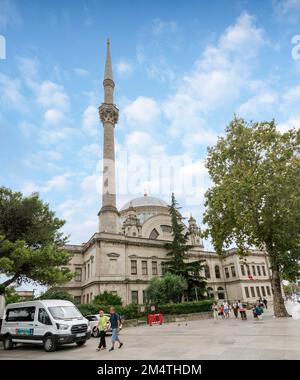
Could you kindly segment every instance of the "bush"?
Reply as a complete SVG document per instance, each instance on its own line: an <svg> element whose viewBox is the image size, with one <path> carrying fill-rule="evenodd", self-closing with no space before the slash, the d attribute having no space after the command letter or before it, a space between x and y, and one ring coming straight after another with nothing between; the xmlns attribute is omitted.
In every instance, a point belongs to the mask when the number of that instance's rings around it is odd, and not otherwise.
<svg viewBox="0 0 300 380"><path fill-rule="evenodd" d="M155 304L164 304L170 302L180 302L181 298L188 287L187 281L183 277L178 275L172 274L168 272L162 278L156 277L152 278L148 287L146 290L148 299Z"/></svg>
<svg viewBox="0 0 300 380"><path fill-rule="evenodd" d="M163 314L185 314L189 313L206 312L211 310L211 305L212 305L214 301L212 300L202 300L204 301L194 302L187 302L162 305L157 311L159 311Z"/></svg>
<svg viewBox="0 0 300 380"><path fill-rule="evenodd" d="M156 312L160 312L164 314L183 314L190 313L203 312L210 311L214 300L203 300L205 301L193 302L188 302L168 304L160 306L156 308ZM130 304L126 306L116 306L116 312L121 315L122 319L133 319L140 318L146 315L147 311L143 312L145 313L140 312L140 305ZM105 313L109 313L110 306L108 305L87 304L77 305L78 308L84 316L91 314L97 314L101 308Z"/></svg>
<svg viewBox="0 0 300 380"><path fill-rule="evenodd" d="M93 303L95 304L106 305L113 305L118 306L122 305L122 298L117 295L110 292L105 291L104 293L100 294L99 294L93 299Z"/></svg>

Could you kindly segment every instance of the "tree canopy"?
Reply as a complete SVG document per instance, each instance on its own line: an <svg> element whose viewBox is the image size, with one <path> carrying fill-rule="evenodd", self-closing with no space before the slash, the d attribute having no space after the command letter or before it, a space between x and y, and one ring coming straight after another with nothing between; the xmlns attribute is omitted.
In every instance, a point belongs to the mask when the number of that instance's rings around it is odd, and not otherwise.
<svg viewBox="0 0 300 380"><path fill-rule="evenodd" d="M69 269L65 268L70 259L70 254L63 249L67 239L60 230L65 222L57 218L54 212L49 209L49 205L41 200L37 193L27 196L23 196L21 192L16 192L4 187L0 187L0 274L6 275L6 279L0 285L0 294L5 293L5 289L11 284L15 284L19 285L24 282L32 281L44 285L54 285L63 283L70 280L73 276Z"/></svg>
<svg viewBox="0 0 300 380"><path fill-rule="evenodd" d="M122 305L122 301L121 297L116 294L114 294L110 292L104 291L103 293L99 294L94 297L93 302L94 304L105 305L113 305L115 306Z"/></svg>
<svg viewBox="0 0 300 380"><path fill-rule="evenodd" d="M182 218L179 212L179 207L174 194L172 194L171 204L169 207L169 212L171 217L173 238L171 242L165 243L165 246L168 251L167 255L170 259L167 266L170 273L183 277L187 283L187 290L186 294L188 298L192 298L200 296L204 293L206 284L205 278L200 275L200 272L204 269L203 260L197 260L189 261L188 252L192 249L192 245L188 244L189 236L189 231L185 232L185 227L182 221Z"/></svg>
<svg viewBox="0 0 300 380"><path fill-rule="evenodd" d="M148 300L156 305L160 305L165 304L171 302L176 302L176 303L180 302L182 297L188 286L186 280L181 276L175 275L168 272L162 277L156 277L152 278L148 287L146 291Z"/></svg>
<svg viewBox="0 0 300 380"><path fill-rule="evenodd" d="M278 131L274 120L263 122L249 122L235 117L227 128L225 137L220 137L215 146L209 149L206 163L213 185L205 194L205 207L204 222L207 226L205 233L206 237L211 236L214 247L220 255L224 254L224 249L229 247L233 244L237 245L240 255L246 255L250 248L257 247L268 254L272 276L272 287L274 295L274 302L275 316L287 316L281 292L281 278L293 281L299 274L300 246L300 134L300 130L290 130L284 133Z"/></svg>

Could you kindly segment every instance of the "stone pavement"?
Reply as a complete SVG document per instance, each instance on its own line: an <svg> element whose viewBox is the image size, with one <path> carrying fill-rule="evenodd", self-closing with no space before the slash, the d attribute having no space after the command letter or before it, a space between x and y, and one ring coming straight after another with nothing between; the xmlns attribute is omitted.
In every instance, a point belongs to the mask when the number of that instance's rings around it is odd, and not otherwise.
<svg viewBox="0 0 300 380"><path fill-rule="evenodd" d="M42 347L21 345L10 351L5 351L0 347L0 359L100 359L104 360L115 359L119 360L134 359L138 360L165 359L195 359L199 360L210 359L300 359L300 320L286 319L275 319L270 311L267 311L265 317L262 321L253 319L252 313L248 311L248 320L243 322L240 318L236 320L232 317L228 320L220 320L216 323L213 319L187 322L187 326L183 323L172 323L159 326L141 326L124 329L121 334L121 339L124 343L124 348L116 349L112 352L105 351L95 352L99 339L91 338L84 347L78 347L74 345L59 347L57 351L52 353L45 353ZM110 337L106 337L108 348L110 347Z"/></svg>

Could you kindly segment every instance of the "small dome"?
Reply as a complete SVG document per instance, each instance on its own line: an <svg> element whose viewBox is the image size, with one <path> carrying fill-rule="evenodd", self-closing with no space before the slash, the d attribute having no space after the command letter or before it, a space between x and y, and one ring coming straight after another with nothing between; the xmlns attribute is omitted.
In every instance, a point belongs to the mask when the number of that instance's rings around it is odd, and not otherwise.
<svg viewBox="0 0 300 380"><path fill-rule="evenodd" d="M128 202L122 207L120 211L123 211L129 208L130 206L134 208L138 207L153 206L163 207L167 208L168 206L168 204L164 201L160 199L155 197L152 197L145 195L142 197L136 198Z"/></svg>

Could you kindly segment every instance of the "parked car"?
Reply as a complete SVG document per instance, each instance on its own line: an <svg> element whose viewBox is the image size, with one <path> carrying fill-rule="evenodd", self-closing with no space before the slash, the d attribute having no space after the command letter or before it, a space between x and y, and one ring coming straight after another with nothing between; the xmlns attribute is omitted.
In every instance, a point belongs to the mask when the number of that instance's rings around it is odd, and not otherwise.
<svg viewBox="0 0 300 380"><path fill-rule="evenodd" d="M87 315L85 318L89 321L89 325L91 330L91 335L94 337L98 337L99 335L98 325L100 316L98 315L100 314L96 314L92 315ZM110 324L108 321L107 328L106 333L112 334L112 330L110 326ZM110 314L103 314L109 318L110 316ZM121 322L120 329L121 330L122 328L122 324Z"/></svg>
<svg viewBox="0 0 300 380"><path fill-rule="evenodd" d="M55 351L58 345L74 343L81 347L89 339L91 334L88 320L82 316L80 312L72 302L61 300L39 300L15 303L7 305L5 310L1 329L0 338L3 342L3 346L5 350L10 350L18 343L24 343L39 344L43 345L46 352Z"/></svg>

